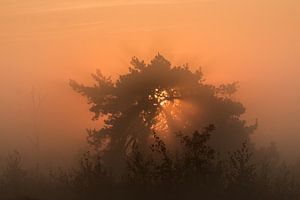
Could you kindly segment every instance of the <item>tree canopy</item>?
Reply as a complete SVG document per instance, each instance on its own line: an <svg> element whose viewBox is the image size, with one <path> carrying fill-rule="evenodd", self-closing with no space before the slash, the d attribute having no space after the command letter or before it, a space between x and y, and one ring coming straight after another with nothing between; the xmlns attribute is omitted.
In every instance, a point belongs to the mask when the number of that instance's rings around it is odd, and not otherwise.
<svg viewBox="0 0 300 200"><path fill-rule="evenodd" d="M215 86L205 82L201 70L192 71L187 64L180 66L172 66L170 62L158 53L148 64L136 57L132 58L128 73L121 75L115 80L105 76L99 71L92 75L96 83L91 86L80 84L75 81L71 80L70 84L73 89L87 98L90 105L90 111L94 113L94 120L104 119L104 126L99 130L88 130L88 141L98 149L101 149L111 159L119 160L119 155L123 155L132 149L133 144L138 143L142 146L148 143L153 131L160 133L162 137L171 141L172 135L175 132L191 133L197 130L201 130L209 124L213 124L216 129L211 137L211 143L217 150L227 150L238 147L256 128L256 124L252 125L247 125L246 121L241 119L241 115L245 113L245 107L239 102L234 100L232 96L237 90L236 83L226 84Z"/></svg>

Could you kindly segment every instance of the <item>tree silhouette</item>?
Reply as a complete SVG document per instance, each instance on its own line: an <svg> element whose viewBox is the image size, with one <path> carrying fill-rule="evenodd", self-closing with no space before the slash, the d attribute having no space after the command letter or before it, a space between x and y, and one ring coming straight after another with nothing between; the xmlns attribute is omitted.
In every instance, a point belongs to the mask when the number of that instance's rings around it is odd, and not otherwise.
<svg viewBox="0 0 300 200"><path fill-rule="evenodd" d="M178 66L174 66L159 53L149 64L135 57L131 60L131 66L128 73L120 76L114 81L109 77L103 76L100 71L92 75L96 83L92 86L86 86L71 79L70 84L73 89L87 98L90 105L90 111L94 113L94 120L104 119L104 126L99 130L88 130L88 141L98 149L104 150L104 160L108 159L117 165L127 153L131 151L134 143L146 147L153 131L161 133L162 137L168 136L168 141L172 141L172 133L179 131L191 133L197 130L201 130L209 124L214 124L216 130L211 137L211 144L218 150L226 150L231 148L235 148L246 139L255 130L256 125L247 126L245 121L239 117L246 111L241 103L233 100L231 97L236 90L236 84L224 84L218 87L204 82L203 76L201 70L194 71L190 70L188 65Z"/></svg>

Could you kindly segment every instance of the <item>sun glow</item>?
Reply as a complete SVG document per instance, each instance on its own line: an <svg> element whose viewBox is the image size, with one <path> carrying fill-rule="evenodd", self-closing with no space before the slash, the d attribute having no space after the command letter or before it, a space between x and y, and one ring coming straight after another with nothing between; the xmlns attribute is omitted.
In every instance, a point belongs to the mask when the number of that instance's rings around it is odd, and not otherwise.
<svg viewBox="0 0 300 200"><path fill-rule="evenodd" d="M200 109L190 102L185 101L182 99L179 91L175 89L165 90L155 89L154 95L149 95L149 100L152 101L154 106L158 106L158 113L155 118L155 122L152 126L151 129L155 131L160 134L162 138L168 139L170 135L175 132L189 130L194 129L191 125L190 121L200 114Z"/></svg>
<svg viewBox="0 0 300 200"><path fill-rule="evenodd" d="M153 105L158 107L159 111L156 117L155 118L155 122L152 126L151 129L163 135L163 137L167 137L168 133L172 132L176 126L176 124L182 123L181 122L181 115L182 101L178 99L178 92L175 92L175 89L168 90L164 90L156 89L155 90L153 95L149 95L149 100L154 101Z"/></svg>

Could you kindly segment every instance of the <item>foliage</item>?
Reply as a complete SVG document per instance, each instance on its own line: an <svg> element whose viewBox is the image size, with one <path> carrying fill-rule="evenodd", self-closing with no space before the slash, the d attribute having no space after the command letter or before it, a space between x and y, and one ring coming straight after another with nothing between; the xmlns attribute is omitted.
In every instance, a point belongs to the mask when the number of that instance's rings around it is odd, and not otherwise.
<svg viewBox="0 0 300 200"><path fill-rule="evenodd" d="M94 120L103 119L105 126L99 130L88 130L88 141L98 149L105 149L104 160L109 160L114 165L119 166L122 159L130 151L134 143L139 143L141 147L147 146L149 137L154 130L159 133L168 131L170 133L179 131L190 132L201 129L208 124L214 124L217 128L210 141L213 146L222 152L235 148L251 134L256 129L256 124L249 126L239 117L246 111L241 103L233 100L232 96L236 91L237 87L237 83L227 84L223 84L218 87L204 82L203 76L201 70L193 71L186 65L173 67L169 61L165 59L162 55L159 54L148 64L134 57L131 62L131 66L128 73L120 76L114 81L110 78L105 76L99 71L92 75L96 83L92 86L86 86L75 81L71 80L70 84L73 89L87 98L90 105L90 111L94 113Z"/></svg>
<svg viewBox="0 0 300 200"><path fill-rule="evenodd" d="M22 168L21 158L18 152L9 157L7 165L3 170L3 174L0 180L4 180L0 186L0 199L7 199L73 199L132 199L195 199L199 198L214 199L289 199L293 200L299 199L299 181L287 165L271 162L272 159L266 159L266 164L257 158L257 154L269 155L269 152L257 151L245 140L237 150L230 152L226 158L218 156L218 152L209 145L209 140L215 131L214 126L210 125L201 131L190 134L177 133L177 138L180 142L176 152L170 151L165 143L156 132L152 132L153 142L149 147L150 151L140 148L138 143L134 144L132 150L125 158L127 165L125 173L121 179L116 179L104 165L102 160L98 155L88 152L83 155L77 167L66 171L52 172L50 177L36 186L33 178L29 177L30 173ZM11 191L8 196L7 190ZM35 187L35 190L29 189Z"/></svg>

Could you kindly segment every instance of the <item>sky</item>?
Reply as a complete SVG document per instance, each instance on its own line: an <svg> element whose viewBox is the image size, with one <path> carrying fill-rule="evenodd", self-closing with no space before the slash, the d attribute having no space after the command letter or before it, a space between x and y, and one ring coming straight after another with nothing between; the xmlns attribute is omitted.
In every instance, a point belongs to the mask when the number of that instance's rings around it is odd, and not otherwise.
<svg viewBox="0 0 300 200"><path fill-rule="evenodd" d="M30 153L35 151L32 143L34 124L38 124L41 140L41 152L49 158L48 165L56 160L68 159L85 147L85 128L101 127L101 122L91 122L92 116L84 99L70 89L68 83L71 78L87 84L93 83L90 74L99 69L106 75L114 78L127 71L131 57L136 56L147 61L159 52L176 65L189 63L192 69L202 68L207 82L217 84L239 81L239 90L234 98L242 101L248 110L244 117L251 123L258 119L259 127L252 139L259 145L265 145L272 141L276 143L285 156L299 156L300 120L300 77L300 1L293 0L144 0L0 0L0 152L0 161L11 151L16 149L24 153L25 158L33 159ZM41 105L37 112L34 108L32 97L41 97ZM34 118L38 114L38 123Z"/></svg>

